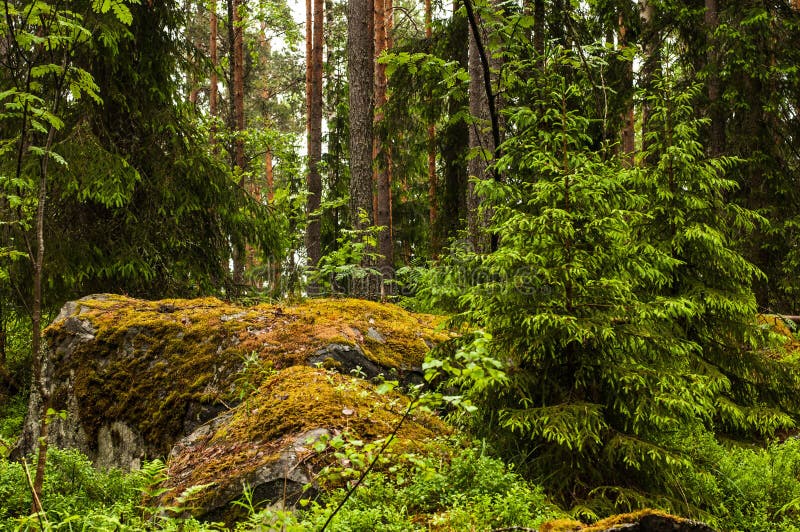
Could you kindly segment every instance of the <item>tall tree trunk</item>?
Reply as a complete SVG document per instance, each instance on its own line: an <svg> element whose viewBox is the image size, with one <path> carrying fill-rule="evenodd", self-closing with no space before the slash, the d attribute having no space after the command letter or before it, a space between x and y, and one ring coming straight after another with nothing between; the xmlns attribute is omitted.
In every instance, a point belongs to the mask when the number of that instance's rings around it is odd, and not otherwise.
<svg viewBox="0 0 800 532"><path fill-rule="evenodd" d="M233 155L234 171L240 175L239 182L240 187L245 188L245 145L243 136L245 128L244 111L244 55L242 9L246 0L229 0L230 29L229 34L232 38L231 58L232 78L232 107L233 115L234 151ZM234 283L240 286L244 284L244 273L247 251L235 249L233 260L234 264L233 279Z"/></svg>
<svg viewBox="0 0 800 532"><path fill-rule="evenodd" d="M375 225L385 228L378 234L378 252L380 256L378 267L382 277L381 290L381 295L390 295L392 285L382 282L388 279L392 279L393 253L391 219L391 189L388 150L388 143L383 143L381 138L376 135L373 142L374 168L374 175L376 184L375 211ZM385 0L374 0L374 51L376 59L387 49L387 14L385 8ZM375 123L378 124L384 119L383 108L387 101L387 84L386 65L376 62L375 69Z"/></svg>
<svg viewBox="0 0 800 532"><path fill-rule="evenodd" d="M350 165L351 169L350 192L350 204L354 229L365 230L373 224L372 163L373 139L373 92L374 88L373 7L373 0L348 0L348 76L350 83L349 101L350 137ZM353 287L357 295L374 295L375 286Z"/></svg>
<svg viewBox="0 0 800 532"><path fill-rule="evenodd" d="M661 70L658 36L656 28L656 15L653 0L640 0L640 15L642 27L642 42L644 57L641 69L641 86L646 92L651 89L656 76ZM646 99L641 102L641 129L642 151L648 150L648 143L649 122L652 113ZM652 160L647 162L652 164Z"/></svg>
<svg viewBox="0 0 800 532"><path fill-rule="evenodd" d="M264 162L265 178L267 191L266 191L268 203L272 203L274 196L274 183L273 160L272 146L266 146ZM266 70L271 53L271 43L266 37L266 21L261 21L260 42L263 52L260 56L261 63L265 70ZM271 98L270 92L267 83L265 83L261 94L262 99L266 102ZM264 124L270 124L271 122L268 112L264 114Z"/></svg>
<svg viewBox="0 0 800 532"><path fill-rule="evenodd" d="M621 150L624 163L632 166L634 161L635 145L634 93L633 84L633 61L626 61L624 67L625 68L622 81L622 91L625 97L625 106L622 113ZM628 33L628 29L622 13L620 13L618 26L619 36L619 49L624 52L629 45Z"/></svg>
<svg viewBox="0 0 800 532"><path fill-rule="evenodd" d="M545 9L544 0L534 0L534 10L533 14L534 18L534 26L533 30L534 48L539 58L539 68L541 69L544 64L545 42Z"/></svg>
<svg viewBox="0 0 800 532"><path fill-rule="evenodd" d="M720 101L721 91L719 73L719 63L718 40L715 35L718 25L718 9L717 0L705 0L705 14L704 19L708 41L708 47L706 56L708 76L707 88L709 103L710 132L709 153L710 157L719 157L725 149L725 113Z"/></svg>
<svg viewBox="0 0 800 532"><path fill-rule="evenodd" d="M200 88L198 77L198 71L196 61L201 45L198 32L194 31L192 27L195 21L195 17L199 17L201 10L189 0L185 0L183 4L183 9L187 16L186 23L191 35L191 48L186 61L191 64L189 71L188 102L194 107L196 106L201 87ZM197 13L194 12L197 7Z"/></svg>
<svg viewBox="0 0 800 532"><path fill-rule="evenodd" d="M42 410L41 415L37 466L33 486L34 498L32 512L37 513L42 511L41 500L45 473L46 459L48 448L48 421L47 412L51 402L44 383L44 361L41 347L42 293L43 263L45 250L44 229L45 204L47 196L47 165L49 157L46 153L42 162L36 220L36 238L37 248L35 256L32 258L33 266L32 340L31 345L34 364L34 378L41 400ZM48 134L47 151L51 147L55 128L51 126Z"/></svg>
<svg viewBox="0 0 800 532"><path fill-rule="evenodd" d="M481 200L475 191L475 179L480 180L488 178L488 166L496 147L489 125L490 121L489 96L486 88L485 73L479 49L481 45L487 41L486 35L482 35L483 31L476 32L474 27L471 23L469 38L469 58L468 62L469 82L469 110L474 122L469 129L469 148L480 152L468 161L468 174L470 179L467 192L467 219L470 238L474 250L479 253L490 252L490 241L487 231L489 214L481 206ZM476 25L479 29L482 25L478 21Z"/></svg>
<svg viewBox="0 0 800 532"><path fill-rule="evenodd" d="M40 164L40 175L36 216L36 255L31 257L33 264L32 344L31 344L34 363L34 381L41 398L41 412L39 442L36 473L33 484L33 512L42 512L41 497L43 489L48 448L48 412L50 408L51 399L46 388L44 377L44 358L41 345L42 331L42 314L43 302L42 291L45 249L45 239L44 230L47 194L48 170L51 152L54 142L56 131L55 126L51 125L46 138L43 155ZM61 75L53 90L55 99L51 111L53 116L58 116L69 60L69 52L65 52L61 66ZM20 141L24 144L24 138Z"/></svg>
<svg viewBox="0 0 800 532"><path fill-rule="evenodd" d="M218 30L217 7L217 0L210 1L210 18L209 22L210 30L209 46L211 63L212 69L210 79L209 102L209 108L212 121L210 132L210 142L213 147L213 151L217 153L216 138L216 120L218 113L218 75L217 71L218 65L218 53L217 48Z"/></svg>
<svg viewBox="0 0 800 532"><path fill-rule="evenodd" d="M236 128L235 118L236 114L235 103L235 99L233 96L235 60L234 56L235 40L234 26L233 22L234 18L234 0L226 0L227 16L227 33L228 57L228 68L226 73L226 79L227 89L225 92L227 97L228 111L226 118L226 126L229 133L234 132ZM228 144L226 147L229 153L231 168L235 163L235 151L232 145Z"/></svg>
<svg viewBox="0 0 800 532"><path fill-rule="evenodd" d="M392 170L394 166L392 159L392 142L386 147L386 170L387 180L389 184L389 242L394 243L394 211L392 205L394 201L392 197ZM391 50L394 45L394 0L385 0L386 12L386 49ZM383 70L383 76L386 80L386 68L384 65ZM392 276L394 276L394 266L391 266ZM389 264L394 264L391 260ZM386 84L388 87L388 80Z"/></svg>
<svg viewBox="0 0 800 532"><path fill-rule="evenodd" d="M436 129L435 125L432 121L428 126L428 151L427 155L428 163L428 180L429 218L431 255L433 259L438 258L441 248L437 225L438 205L437 191L438 189L438 179L436 171ZM425 34L430 46L432 46L432 11L431 0L425 0Z"/></svg>
<svg viewBox="0 0 800 532"><path fill-rule="evenodd" d="M306 127L307 135L310 135L311 119L311 104L313 61L313 7L312 0L306 0L305 5L306 7L305 38L306 72L305 70L306 94Z"/></svg>
<svg viewBox="0 0 800 532"><path fill-rule="evenodd" d="M235 164L243 173L246 165L243 133L245 129L244 106L244 55L242 10L246 0L233 0L233 28L234 32L233 69L233 92L236 136L235 145ZM244 185L244 176L240 182Z"/></svg>
<svg viewBox="0 0 800 532"><path fill-rule="evenodd" d="M305 237L308 256L308 266L312 269L316 267L321 257L321 227L318 212L321 205L322 185L319 167L322 156L322 124L323 102L322 98L323 78L323 48L324 44L323 25L324 11L323 6L323 0L313 0L313 29L311 58L312 62L309 124L308 153L308 165L307 186L308 190L307 207L308 224ZM318 291L316 285L310 285L309 293Z"/></svg>
<svg viewBox="0 0 800 532"><path fill-rule="evenodd" d="M566 16L568 16L567 9L566 0L553 0L551 18L552 24L550 28L551 38L556 41L556 43L566 49L568 48L567 29L565 25Z"/></svg>
<svg viewBox="0 0 800 532"><path fill-rule="evenodd" d="M456 120L446 122L443 126L438 138L438 143L442 173L440 185L440 214L437 221L439 232L443 241L456 237L459 231L463 229L467 216L467 193L468 183L467 158L470 125L461 117ZM457 62L464 69L468 69L469 26L465 15L455 12L452 19L452 35L456 40L446 59ZM447 116L459 116L461 110L468 106L468 95L457 94L450 97L447 104Z"/></svg>

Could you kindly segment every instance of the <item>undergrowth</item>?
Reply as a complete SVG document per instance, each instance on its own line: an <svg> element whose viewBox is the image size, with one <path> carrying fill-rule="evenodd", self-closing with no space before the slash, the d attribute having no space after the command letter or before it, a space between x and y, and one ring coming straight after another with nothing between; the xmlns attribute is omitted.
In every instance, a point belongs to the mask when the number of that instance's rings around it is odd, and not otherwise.
<svg viewBox="0 0 800 532"><path fill-rule="evenodd" d="M490 530L515 527L537 528L547 521L567 517L567 513L550 503L542 488L525 480L502 461L489 455L482 446L451 438L429 443L422 451L408 452L390 449L329 524L327 530L339 532L433 530L437 531ZM142 502L157 494L164 479L165 466L159 461L147 463L140 472L96 471L80 452L54 449L49 453L43 503L46 513L40 516L30 515L31 501L24 465L0 457L0 531L45 530L94 530L103 531L176 530L200 532L233 529L240 531L254 530L319 531L347 493L349 475L335 468L324 471L317 485L326 487L314 500L302 500L295 512L260 506L246 494L237 504L246 510L244 520L226 527L220 523L205 523L183 515L192 504L188 498L175 508L147 506ZM790 439L761 447L726 446L708 436L695 436L686 440L698 462L713 462L712 475L680 480L703 485L705 491L716 498L717 503L708 510L708 521L721 531L800 532L800 439ZM343 449L342 469L358 468L360 453L370 452L357 445Z"/></svg>

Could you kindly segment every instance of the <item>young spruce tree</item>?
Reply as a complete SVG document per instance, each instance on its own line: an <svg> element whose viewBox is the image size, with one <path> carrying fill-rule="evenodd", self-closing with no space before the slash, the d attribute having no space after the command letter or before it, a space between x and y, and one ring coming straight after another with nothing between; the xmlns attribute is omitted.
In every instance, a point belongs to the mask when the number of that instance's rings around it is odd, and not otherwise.
<svg viewBox="0 0 800 532"><path fill-rule="evenodd" d="M509 136L498 164L509 178L506 184L486 180L477 187L494 210L491 230L498 234L499 248L491 254L468 256L470 281L454 289L446 283L465 279L449 270L432 296L447 301L460 291L458 320L484 331L463 340L452 357L429 361L429 368L448 367L477 408L473 426L527 472L568 503L584 504L597 513L652 504L694 516L715 503L703 480L707 464L697 462L688 441L692 435L712 430L717 419L736 429L768 433L793 421L781 408L789 396L767 376L768 357L756 350L760 342L750 284L759 271L729 247L731 231L747 231L758 218L723 202L724 194L733 185L723 174L730 161L702 159L697 124L689 121L693 92L670 96L662 89L649 98L652 113L647 156L660 157L653 169L630 168L619 160L604 158L589 136L590 122L574 104L591 98L589 79L567 69L580 61L564 52L560 60L550 59L539 76L520 82L525 95L539 95L533 105L508 109ZM766 400L771 407L755 408Z"/></svg>

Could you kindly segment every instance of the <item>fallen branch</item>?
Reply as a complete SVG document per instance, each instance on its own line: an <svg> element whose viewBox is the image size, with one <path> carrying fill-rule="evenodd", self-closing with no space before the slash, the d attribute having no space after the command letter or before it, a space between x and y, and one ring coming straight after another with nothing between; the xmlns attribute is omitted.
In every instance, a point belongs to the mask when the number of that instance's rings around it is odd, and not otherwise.
<svg viewBox="0 0 800 532"><path fill-rule="evenodd" d="M319 532L324 532L335 516L341 509L350 497L370 472L384 451L395 437L400 428L411 413L416 402L411 400L406 411L391 433L373 459L366 470L362 473L354 485L348 491L343 499L334 511L328 518Z"/></svg>
<svg viewBox="0 0 800 532"><path fill-rule="evenodd" d="M44 511L41 502L35 489L34 484L29 471L27 461L23 459L23 466L28 485L34 501L34 508L37 509L36 514L37 518L38 518L41 530L45 530L44 523L46 520L46 516L44 516Z"/></svg>

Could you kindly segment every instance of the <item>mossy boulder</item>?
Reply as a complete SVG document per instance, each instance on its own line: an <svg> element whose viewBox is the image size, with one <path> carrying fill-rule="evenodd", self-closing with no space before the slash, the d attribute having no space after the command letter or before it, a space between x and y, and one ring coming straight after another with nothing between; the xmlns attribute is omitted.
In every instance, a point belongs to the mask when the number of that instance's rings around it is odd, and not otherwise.
<svg viewBox="0 0 800 532"><path fill-rule="evenodd" d="M271 464L295 454L300 462L305 454L304 437L349 430L365 440L386 436L401 416L403 397L378 396L366 379L380 375L406 382L418 379L425 352L448 335L438 330L438 317L408 313L399 307L360 300L313 300L292 306L278 305L236 306L214 299L145 301L116 295L94 295L67 304L45 333L44 381L52 409L67 412L66 419L53 418L48 437L55 446L77 448L102 467L137 468L142 460L169 455L175 493L190 485L212 483L218 487L206 498L211 508L241 491L242 482L269 479ZM38 416L43 400L35 392L17 455L33 452L38 436ZM412 420L399 436L412 441L443 430L443 424L430 418L422 424ZM299 467L289 477L278 471L272 480L304 482L309 478Z"/></svg>
<svg viewBox="0 0 800 532"><path fill-rule="evenodd" d="M400 424L408 405L408 398L396 393L379 394L374 386L362 379L320 368L296 366L278 372L264 381L254 393L234 408L201 427L175 445L168 461L168 490L159 501L160 506L170 506L191 486L209 486L192 499L192 506L202 509L201 514L216 519L230 520L228 503L241 495L243 484L251 487L254 500L293 505L304 492L302 488L313 479L315 472L335 459L332 453L316 453L312 444L344 434L351 440L368 442L389 437L396 431L396 441L405 447L415 447L436 436L448 431L444 424L430 415L413 415Z"/></svg>
<svg viewBox="0 0 800 532"><path fill-rule="evenodd" d="M602 520L592 525L584 525L578 521L563 519L546 523L541 526L540 532L715 532L715 530L706 524L693 520L683 518L652 509L646 509L635 512L615 515Z"/></svg>

